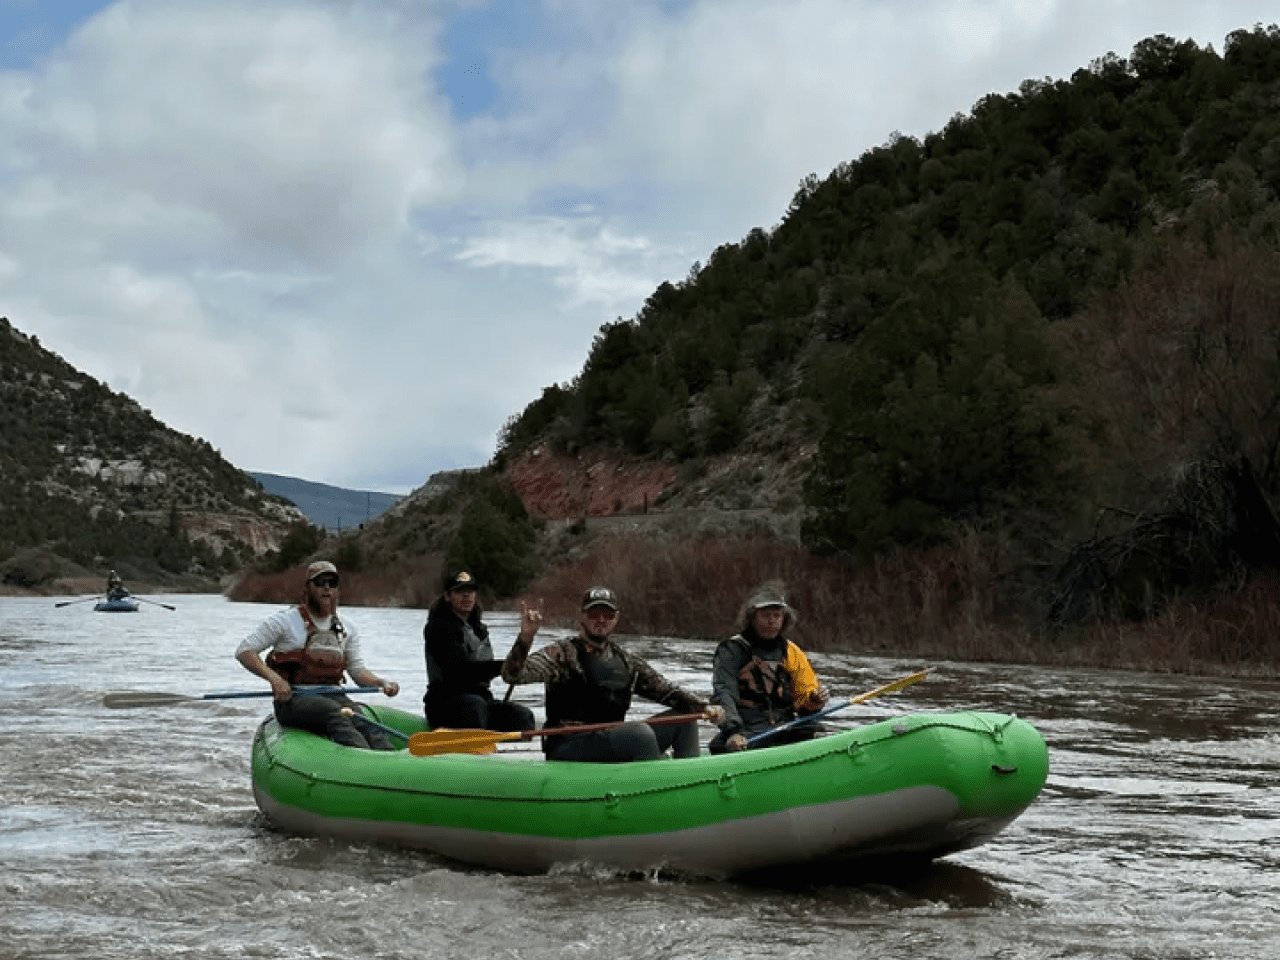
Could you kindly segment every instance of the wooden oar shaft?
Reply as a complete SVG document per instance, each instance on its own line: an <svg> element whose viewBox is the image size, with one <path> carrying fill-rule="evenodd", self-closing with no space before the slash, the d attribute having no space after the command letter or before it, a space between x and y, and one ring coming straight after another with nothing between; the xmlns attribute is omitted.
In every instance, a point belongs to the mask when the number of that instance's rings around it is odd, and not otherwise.
<svg viewBox="0 0 1280 960"><path fill-rule="evenodd" d="M709 717L705 712L679 715L659 715L640 721L615 721L602 723L552 727L518 732L502 732L479 729L441 729L415 734L409 738L409 750L416 756L428 756L446 753L472 753L491 752L498 743L528 739L540 736L568 735L599 732L619 727L631 722L642 722L653 725L692 723Z"/></svg>
<svg viewBox="0 0 1280 960"><path fill-rule="evenodd" d="M580 724L542 728L520 732L521 739L530 739L534 737L600 732L634 722L643 722L650 725L682 724L700 721L709 718L705 712L679 715L659 715L639 721L616 721L591 724Z"/></svg>

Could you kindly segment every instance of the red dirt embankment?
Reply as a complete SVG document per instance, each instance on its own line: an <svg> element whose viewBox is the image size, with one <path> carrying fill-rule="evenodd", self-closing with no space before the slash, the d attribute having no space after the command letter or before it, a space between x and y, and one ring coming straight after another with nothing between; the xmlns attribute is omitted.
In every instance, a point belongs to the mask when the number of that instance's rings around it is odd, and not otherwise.
<svg viewBox="0 0 1280 960"><path fill-rule="evenodd" d="M675 465L664 461L646 461L596 452L575 456L553 452L543 445L524 452L507 464L506 472L530 515L542 519L567 519L643 513L678 479Z"/></svg>

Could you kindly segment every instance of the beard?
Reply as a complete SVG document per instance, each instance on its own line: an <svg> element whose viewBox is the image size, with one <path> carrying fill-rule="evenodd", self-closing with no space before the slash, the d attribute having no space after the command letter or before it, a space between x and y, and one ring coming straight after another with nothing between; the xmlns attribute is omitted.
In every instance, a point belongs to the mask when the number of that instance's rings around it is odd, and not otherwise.
<svg viewBox="0 0 1280 960"><path fill-rule="evenodd" d="M327 599L310 594L307 599L307 606L315 616L321 617L330 616L336 611L337 601L331 597Z"/></svg>
<svg viewBox="0 0 1280 960"><path fill-rule="evenodd" d="M584 624L581 627L581 634L588 643L597 648L602 647L606 644L612 632L611 629L603 633L596 633Z"/></svg>

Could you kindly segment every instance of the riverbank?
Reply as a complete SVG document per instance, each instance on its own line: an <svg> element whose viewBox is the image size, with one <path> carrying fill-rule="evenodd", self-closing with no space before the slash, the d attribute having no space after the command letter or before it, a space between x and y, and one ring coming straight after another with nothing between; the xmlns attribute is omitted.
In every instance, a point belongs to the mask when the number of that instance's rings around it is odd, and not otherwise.
<svg viewBox="0 0 1280 960"><path fill-rule="evenodd" d="M29 587L0 583L0 596L11 597L47 597L92 596L105 594L106 588L104 578L95 576L60 578ZM172 584L165 584L142 582L126 582L125 586L131 594L141 595L158 594L221 594L224 588L217 581L193 579L187 582Z"/></svg>
<svg viewBox="0 0 1280 960"><path fill-rule="evenodd" d="M808 650L919 659L1115 669L1191 675L1266 678L1280 677L1280 576L1267 573L1213 596L1178 598L1139 621L1098 618L1071 625L1050 626L1045 613L1050 603L1030 597L1030 589L1011 574L1008 562L974 539L949 549L905 553L855 567L814 556L803 548L761 539L701 539L682 544L659 544L635 537L601 541L588 556L547 573L525 590L525 598L540 604L551 623L576 623L576 599L586 584L605 583L620 593L622 633L708 638L729 636L742 627L741 607L748 593L763 582L779 582L799 616L791 638Z"/></svg>
<svg viewBox="0 0 1280 960"><path fill-rule="evenodd" d="M539 606L549 624L568 628L577 623L579 599L586 585L605 584L617 591L622 603L621 634L716 639L739 631L743 599L762 582L781 583L799 618L790 636L806 650L867 656L894 656L918 660L1094 668L1188 675L1270 679L1280 677L1280 575L1265 574L1211 597L1184 597L1151 612L1145 620L1105 620L1050 628L1040 606L1029 601L1000 558L973 541L948 550L906 553L855 568L814 556L800 547L766 539L706 537L675 543L624 535L599 537L584 556L556 566L498 608L517 609L521 600ZM423 558L421 569L398 571L344 571L342 601L346 606L425 608L438 596L438 565ZM246 575L225 591L232 601L291 604L301 595L304 572L296 568L279 573ZM62 581L62 595L101 591L101 581Z"/></svg>

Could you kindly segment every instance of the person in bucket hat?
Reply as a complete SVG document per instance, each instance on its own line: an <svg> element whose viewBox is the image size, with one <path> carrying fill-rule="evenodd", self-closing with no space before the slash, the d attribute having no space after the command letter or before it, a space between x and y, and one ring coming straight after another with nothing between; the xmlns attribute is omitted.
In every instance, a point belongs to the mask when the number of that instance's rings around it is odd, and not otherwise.
<svg viewBox="0 0 1280 960"><path fill-rule="evenodd" d="M746 749L748 739L775 726L821 710L828 698L803 651L783 635L796 623L796 616L779 585L766 585L753 591L742 608L740 633L720 643L713 656L713 700L723 707L726 715L719 732L708 746L711 753L731 752ZM804 724L775 737L767 738L752 746L771 746L813 738L818 724Z"/></svg>

